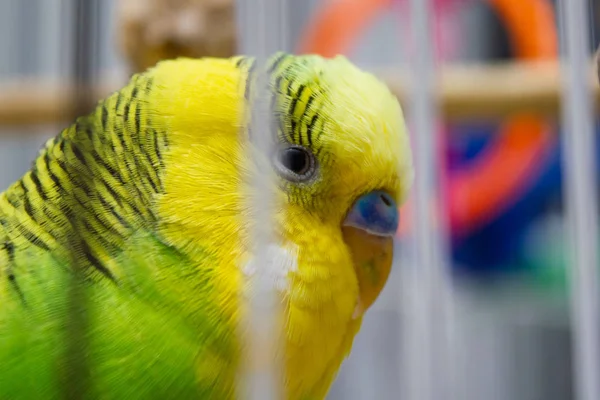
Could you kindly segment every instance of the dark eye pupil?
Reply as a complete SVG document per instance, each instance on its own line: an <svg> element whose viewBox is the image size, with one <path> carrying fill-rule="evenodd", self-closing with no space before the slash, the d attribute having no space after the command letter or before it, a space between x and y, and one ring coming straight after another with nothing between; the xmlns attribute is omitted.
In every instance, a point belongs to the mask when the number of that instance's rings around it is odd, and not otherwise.
<svg viewBox="0 0 600 400"><path fill-rule="evenodd" d="M317 166L315 158L309 149L307 149L293 144L286 147L279 147L274 155L273 164L279 175L288 181L298 183L307 181L312 178L316 171Z"/></svg>
<svg viewBox="0 0 600 400"><path fill-rule="evenodd" d="M283 151L281 155L281 162L284 167L293 172L300 175L305 173L309 166L308 154L301 149L295 148L288 148Z"/></svg>

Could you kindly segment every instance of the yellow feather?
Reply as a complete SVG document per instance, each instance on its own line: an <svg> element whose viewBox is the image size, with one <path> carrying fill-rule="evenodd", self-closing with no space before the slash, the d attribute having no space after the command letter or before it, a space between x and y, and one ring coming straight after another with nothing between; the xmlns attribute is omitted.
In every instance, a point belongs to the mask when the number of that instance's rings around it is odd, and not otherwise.
<svg viewBox="0 0 600 400"><path fill-rule="evenodd" d="M290 287L286 297L286 372L287 392L290 399L324 397L360 326L360 319L352 320L352 314L358 297L358 285L349 250L342 237L340 225L351 204L361 194L374 189L387 190L400 202L405 198L412 181L412 160L400 106L386 87L374 77L357 69L342 57L330 61L311 56L288 62L298 64L290 70L291 77L286 83L294 96L304 84L291 118L301 119L308 112L320 117L319 136L313 135L313 147L322 150L318 180L313 183L291 188L291 200L280 186L277 193L284 205L276 215L276 231L280 233L282 244L292 243L297 247L298 270L289 274ZM169 149L165 156L164 192L158 200L161 233L171 244L187 250L192 257L197 256L200 269L202 252L210 251L216 262L212 267L220 278L212 295L229 319L237 323L242 311L238 299L242 277L240 267L248 258L246 245L250 232L244 219L250 215L241 185L248 179L251 166L239 137L243 122L242 101L246 71L235 66L235 60L205 59L200 60L180 59L159 64L151 73L156 89L150 112L153 121L169 132ZM198 371L202 379L216 379L216 375L228 373L223 360L205 359L199 361ZM307 137L307 124L300 124L300 136ZM306 110L312 95L314 102Z"/></svg>

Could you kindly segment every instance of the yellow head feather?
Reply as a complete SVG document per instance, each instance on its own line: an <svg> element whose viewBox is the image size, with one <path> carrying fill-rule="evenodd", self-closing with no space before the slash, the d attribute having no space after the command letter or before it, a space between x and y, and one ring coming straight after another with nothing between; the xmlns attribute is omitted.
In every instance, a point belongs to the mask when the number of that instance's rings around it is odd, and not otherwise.
<svg viewBox="0 0 600 400"><path fill-rule="evenodd" d="M326 59L315 56L294 57L280 54L272 59L271 87L276 95L276 109L279 113L277 144L302 146L314 155L316 168L313 178L302 182L289 181L284 175L278 177L277 193L282 205L276 217L276 230L280 235L280 245L297 257L297 268L287 274L289 285L284 294L286 315L286 373L287 391L290 398L320 398L324 397L360 326L360 319L351 318L358 297L358 284L349 249L342 236L341 224L353 203L360 195L376 189L387 191L400 204L405 198L411 186L413 175L410 147L400 106L386 86L370 74L359 70L344 58ZM252 165L247 158L241 132L244 125L244 95L251 87L247 74L253 62L245 57L226 60L214 59L164 61L150 72L155 86L154 101L149 106L152 120L168 133L169 150L165 156L164 191L158 201L162 235L173 245L186 251L193 258L197 253L201 269L200 255L209 250L217 264L210 266L220 278L213 295L222 312L233 321L238 321L240 308L237 299L242 278L240 265L247 261L248 253L244 245L250 234L243 218L251 216L241 187L249 178ZM212 364L199 366L199 373L218 377Z"/></svg>

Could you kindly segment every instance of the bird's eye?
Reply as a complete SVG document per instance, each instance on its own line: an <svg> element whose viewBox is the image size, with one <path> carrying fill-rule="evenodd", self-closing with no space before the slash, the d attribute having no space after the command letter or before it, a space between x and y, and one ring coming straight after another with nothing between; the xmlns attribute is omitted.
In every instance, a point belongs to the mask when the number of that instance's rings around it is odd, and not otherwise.
<svg viewBox="0 0 600 400"><path fill-rule="evenodd" d="M276 156L275 164L278 171L285 178L292 181L299 182L305 181L309 179L314 175L316 164L313 154L306 148L298 146L288 146L278 150Z"/></svg>

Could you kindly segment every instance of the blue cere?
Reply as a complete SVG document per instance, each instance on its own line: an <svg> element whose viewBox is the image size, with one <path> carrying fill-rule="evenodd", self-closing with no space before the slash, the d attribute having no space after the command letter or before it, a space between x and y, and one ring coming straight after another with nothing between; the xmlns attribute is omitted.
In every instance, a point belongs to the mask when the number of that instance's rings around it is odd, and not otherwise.
<svg viewBox="0 0 600 400"><path fill-rule="evenodd" d="M388 193L378 190L366 194L360 197L354 204L344 222L344 225L362 229L372 234L380 236L393 236L396 232L399 222L399 213L397 205L394 199Z"/></svg>

